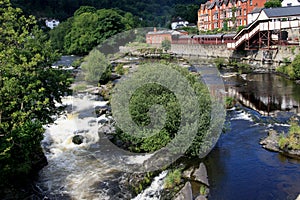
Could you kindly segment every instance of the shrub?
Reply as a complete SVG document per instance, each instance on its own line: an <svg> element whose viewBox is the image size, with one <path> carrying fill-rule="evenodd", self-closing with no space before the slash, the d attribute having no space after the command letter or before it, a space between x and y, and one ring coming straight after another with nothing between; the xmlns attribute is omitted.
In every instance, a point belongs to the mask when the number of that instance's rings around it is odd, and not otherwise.
<svg viewBox="0 0 300 200"><path fill-rule="evenodd" d="M227 64L225 64L225 59L223 58L215 58L214 61L215 64L219 69Z"/></svg>
<svg viewBox="0 0 300 200"><path fill-rule="evenodd" d="M171 189L180 184L181 180L181 171L180 169L176 169L172 171L168 173L168 174L165 180L164 184L164 188L169 189Z"/></svg>
<svg viewBox="0 0 300 200"><path fill-rule="evenodd" d="M291 120L290 124L291 126L287 135L288 136L281 135L278 141L278 144L281 149L284 149L286 146L288 149L299 150L300 150L300 126L299 126L297 121L295 120Z"/></svg>

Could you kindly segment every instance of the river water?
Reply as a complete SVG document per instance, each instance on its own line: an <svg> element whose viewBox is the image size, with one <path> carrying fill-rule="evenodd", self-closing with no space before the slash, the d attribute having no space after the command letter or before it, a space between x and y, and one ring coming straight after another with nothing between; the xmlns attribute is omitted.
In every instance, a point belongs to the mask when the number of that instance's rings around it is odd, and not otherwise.
<svg viewBox="0 0 300 200"><path fill-rule="evenodd" d="M220 138L212 152L204 159L207 166L210 185L210 192L209 199L226 199L295 199L300 192L300 162L263 149L258 142L267 135L267 131L271 129L280 130L288 130L288 118L294 113L299 114L300 92L300 86L275 74L252 74L239 76L223 76L228 91L231 95L235 95L240 101L241 105L227 112L227 131ZM105 157L105 152L101 153L104 159L100 160L95 157L95 152L99 152L97 145L99 138L97 128L92 122L102 120L91 114L95 106L105 106L106 102L102 101L95 96L74 96L64 98L64 103L72 107L76 104L76 112L62 116L53 124L46 127L45 137L42 142L49 164L40 171L39 179L36 183L37 187L41 190L45 199L130 199L131 195L122 184L124 175L111 165L110 158ZM150 188L145 192L156 194L155 198L159 199L159 191L152 191L161 189L163 183L161 179L165 173L158 176ZM79 132L83 132L85 137L84 142L79 145L72 144L72 137ZM140 199L151 199L147 193L139 194ZM83 107L89 103L92 107Z"/></svg>
<svg viewBox="0 0 300 200"><path fill-rule="evenodd" d="M295 114L299 114L300 92L300 86L289 80L274 74L249 74L251 75L235 76L225 79L225 83L236 91L243 95L243 103L254 106L257 111L240 106L240 109L234 109L227 112L227 121L231 124L226 134L222 134L216 146L206 158L206 163L208 167L208 174L211 186L209 199L295 199L300 193L300 161L287 158L277 153L268 151L262 148L258 141L267 136L267 131L271 129L282 131L288 130L288 120L291 115Z"/></svg>

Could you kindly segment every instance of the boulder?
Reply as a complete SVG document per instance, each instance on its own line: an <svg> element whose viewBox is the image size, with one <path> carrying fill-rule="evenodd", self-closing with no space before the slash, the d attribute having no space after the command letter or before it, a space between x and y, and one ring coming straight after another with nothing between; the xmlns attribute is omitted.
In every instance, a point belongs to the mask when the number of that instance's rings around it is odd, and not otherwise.
<svg viewBox="0 0 300 200"><path fill-rule="evenodd" d="M200 163L199 168L195 170L193 174L194 178L194 180L204 184L207 186L209 186L208 178L207 173L207 171L205 165L202 163Z"/></svg>
<svg viewBox="0 0 300 200"><path fill-rule="evenodd" d="M182 178L191 179L191 176L194 169L193 167L190 168L184 171L182 175L184 177Z"/></svg>
<svg viewBox="0 0 300 200"><path fill-rule="evenodd" d="M207 200L207 198L205 196L201 195L198 196L194 199L197 200Z"/></svg>
<svg viewBox="0 0 300 200"><path fill-rule="evenodd" d="M82 143L83 143L84 137L81 135L75 135L72 139L72 141L73 143L78 145Z"/></svg>
<svg viewBox="0 0 300 200"><path fill-rule="evenodd" d="M185 186L178 192L174 200L193 200L192 187L190 182L186 182Z"/></svg>

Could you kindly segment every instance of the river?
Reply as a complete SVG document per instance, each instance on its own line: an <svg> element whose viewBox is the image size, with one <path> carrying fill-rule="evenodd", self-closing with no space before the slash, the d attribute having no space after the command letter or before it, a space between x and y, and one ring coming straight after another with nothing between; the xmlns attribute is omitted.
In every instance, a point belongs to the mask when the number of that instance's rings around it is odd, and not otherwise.
<svg viewBox="0 0 300 200"><path fill-rule="evenodd" d="M227 111L227 131L220 138L215 147L205 159L208 170L208 174L210 185L210 192L209 199L226 199L295 199L300 192L300 162L263 149L259 143L260 139L267 135L267 131L272 128L276 130L288 130L287 120L294 112L299 114L300 92L300 86L275 74L252 74L240 76L224 76L224 81L227 88L240 99L241 105L234 109ZM42 145L46 154L49 164L40 171L39 179L36 184L43 194L44 199L129 199L131 196L124 185L126 181L125 174L112 167L110 161L114 159L106 156L104 151L100 160L95 157L95 152L100 152L97 143L99 135L91 123L94 119L101 120L95 116L89 116L90 110L96 105L105 106L105 102L93 95L66 97L64 103L71 106L77 101L76 108L78 112L60 117L55 124L48 125ZM72 144L72 137L79 131L84 132L85 136L84 143L78 145ZM154 188L161 188L161 174L156 180ZM152 199L146 194L141 194L142 199ZM82 107L77 105L87 105L87 100L92 107ZM156 192L148 189L152 195ZM159 199L159 192L155 198Z"/></svg>
<svg viewBox="0 0 300 200"><path fill-rule="evenodd" d="M208 168L208 174L211 186L209 199L277 199L296 199L300 191L300 161L287 158L277 153L268 151L262 148L259 142L262 138L266 137L268 130L273 129L283 131L288 129L287 119L294 113L300 114L299 109L300 97L299 99L300 87L293 82L275 74L249 74L251 75L235 76L225 79L226 86L233 88L241 93L244 97L248 98L249 102L245 101L246 104L252 104L257 108L257 112L240 105L240 109L234 109L227 112L227 120L230 124L229 131L221 136L212 152L207 156L206 161ZM268 115L263 117L260 113Z"/></svg>

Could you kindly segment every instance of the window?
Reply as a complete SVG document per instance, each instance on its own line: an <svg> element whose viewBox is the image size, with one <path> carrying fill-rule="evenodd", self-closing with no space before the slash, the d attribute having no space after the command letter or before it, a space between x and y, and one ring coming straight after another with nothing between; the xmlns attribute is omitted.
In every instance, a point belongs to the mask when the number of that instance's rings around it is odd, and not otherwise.
<svg viewBox="0 0 300 200"><path fill-rule="evenodd" d="M244 16L248 15L247 14L247 10L245 8L244 10Z"/></svg>
<svg viewBox="0 0 300 200"><path fill-rule="evenodd" d="M253 0L250 0L250 6L252 6L253 2Z"/></svg>

